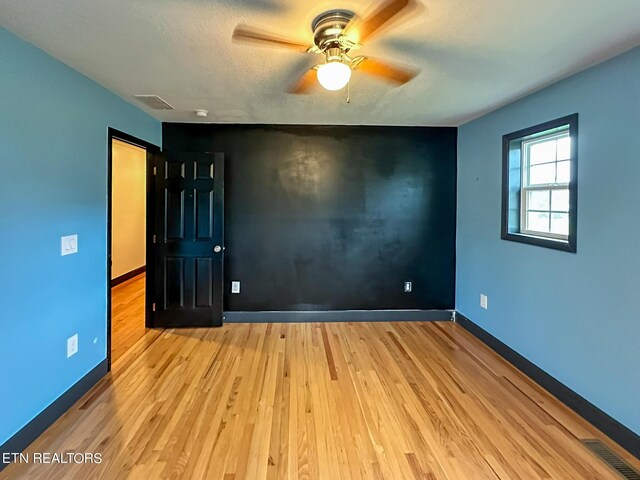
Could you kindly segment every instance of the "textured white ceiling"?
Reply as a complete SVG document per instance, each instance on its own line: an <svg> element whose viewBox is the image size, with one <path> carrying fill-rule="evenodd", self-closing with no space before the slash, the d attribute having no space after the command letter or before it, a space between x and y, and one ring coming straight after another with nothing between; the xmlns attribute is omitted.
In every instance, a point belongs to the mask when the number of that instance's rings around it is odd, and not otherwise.
<svg viewBox="0 0 640 480"><path fill-rule="evenodd" d="M356 73L352 79L351 104L345 104L345 92L328 92L318 88L313 96L286 95L283 89L321 57L259 46L231 43L231 34L236 23L246 23L312 42L310 23L317 14L334 7L363 12L371 7L368 1L339 0L0 0L0 24L163 121L202 121L192 113L197 108L211 111L205 122L312 124L457 125L590 65L640 44L640 0L422 0L424 8L420 16L384 31L359 52L419 67L421 72L412 83L396 88ZM135 94L157 94L175 107L175 111L150 111L131 98Z"/></svg>

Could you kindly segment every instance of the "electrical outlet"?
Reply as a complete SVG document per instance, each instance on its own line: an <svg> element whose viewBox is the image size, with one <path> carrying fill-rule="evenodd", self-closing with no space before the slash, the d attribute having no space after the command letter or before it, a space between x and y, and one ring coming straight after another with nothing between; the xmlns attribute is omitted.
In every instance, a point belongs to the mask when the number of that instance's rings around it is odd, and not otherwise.
<svg viewBox="0 0 640 480"><path fill-rule="evenodd" d="M404 282L404 292L408 293L412 291L412 282Z"/></svg>
<svg viewBox="0 0 640 480"><path fill-rule="evenodd" d="M484 309L488 309L488 298L486 295L482 294L480 294L480 306Z"/></svg>
<svg viewBox="0 0 640 480"><path fill-rule="evenodd" d="M76 353L77 353L78 349L78 334L73 335L73 336L68 338L67 343L67 359Z"/></svg>
<svg viewBox="0 0 640 480"><path fill-rule="evenodd" d="M63 256L78 253L78 234L73 234L75 235L65 236L61 237L61 256Z"/></svg>
<svg viewBox="0 0 640 480"><path fill-rule="evenodd" d="M240 282L238 281L232 281L231 288L231 293L235 294L239 294L240 292Z"/></svg>

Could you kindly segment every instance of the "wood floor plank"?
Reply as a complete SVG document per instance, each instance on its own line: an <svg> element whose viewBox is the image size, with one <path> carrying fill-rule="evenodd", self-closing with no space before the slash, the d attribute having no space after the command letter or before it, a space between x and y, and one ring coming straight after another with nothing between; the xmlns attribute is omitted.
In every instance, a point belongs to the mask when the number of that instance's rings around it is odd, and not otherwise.
<svg viewBox="0 0 640 480"><path fill-rule="evenodd" d="M414 479L418 480L515 479L614 479L618 476L581 444L583 438L599 438L638 469L639 462L456 324L404 322L398 323L260 324L230 324L218 329L148 330L119 354L111 373L29 447L28 452L101 452L102 464L58 465L14 464L0 473L0 479L183 479L256 480L305 479L316 480ZM140 296L124 289L118 306Z"/></svg>

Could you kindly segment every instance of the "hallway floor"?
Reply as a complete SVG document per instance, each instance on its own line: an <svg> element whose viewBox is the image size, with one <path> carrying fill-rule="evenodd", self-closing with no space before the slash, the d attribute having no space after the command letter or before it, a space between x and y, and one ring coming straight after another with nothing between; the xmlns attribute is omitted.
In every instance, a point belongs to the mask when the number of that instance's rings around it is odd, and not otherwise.
<svg viewBox="0 0 640 480"><path fill-rule="evenodd" d="M145 294L145 274L141 274L112 288L112 363L116 361L139 340L144 336L147 330L145 327L145 314L144 310Z"/></svg>

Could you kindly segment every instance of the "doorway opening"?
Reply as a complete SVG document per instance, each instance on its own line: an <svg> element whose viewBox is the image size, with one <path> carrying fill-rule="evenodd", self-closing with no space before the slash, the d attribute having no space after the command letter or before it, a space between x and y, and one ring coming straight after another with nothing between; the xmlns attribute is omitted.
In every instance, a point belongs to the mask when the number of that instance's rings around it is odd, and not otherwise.
<svg viewBox="0 0 640 480"><path fill-rule="evenodd" d="M153 269L148 267L153 254L150 233L153 229L153 200L152 191L154 156L160 151L159 147L113 129L109 129L108 136L108 256L107 267L108 276L107 329L107 354L110 369L112 362L120 358L144 336L148 328L154 327L149 305L153 296L148 285L153 285Z"/></svg>

